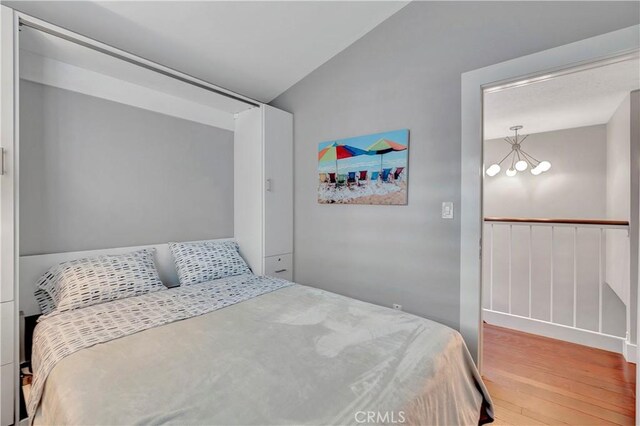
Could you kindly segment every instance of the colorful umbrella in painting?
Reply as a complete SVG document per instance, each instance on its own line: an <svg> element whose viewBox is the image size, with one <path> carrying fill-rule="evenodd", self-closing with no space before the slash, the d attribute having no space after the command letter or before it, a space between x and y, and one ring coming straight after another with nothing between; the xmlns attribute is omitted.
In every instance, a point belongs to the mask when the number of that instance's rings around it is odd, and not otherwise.
<svg viewBox="0 0 640 426"><path fill-rule="evenodd" d="M381 155L380 167L382 171L384 153L385 154L394 151L402 151L407 149L407 146L398 143L387 139L382 138L367 148L367 152L371 154Z"/></svg>
<svg viewBox="0 0 640 426"><path fill-rule="evenodd" d="M336 167L336 173L338 173L338 165L337 160L342 159L349 158L361 155L372 155L372 153L362 149L347 145L338 144L334 142L329 145L321 150L318 154L318 161L321 162L335 161Z"/></svg>

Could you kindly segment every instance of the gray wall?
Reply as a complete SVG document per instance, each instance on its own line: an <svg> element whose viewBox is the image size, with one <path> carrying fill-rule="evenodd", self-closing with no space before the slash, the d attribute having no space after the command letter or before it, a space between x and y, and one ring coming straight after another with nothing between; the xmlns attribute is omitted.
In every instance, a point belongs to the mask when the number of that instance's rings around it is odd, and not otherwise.
<svg viewBox="0 0 640 426"><path fill-rule="evenodd" d="M484 178L484 216L601 219L606 218L607 210L606 204L607 172L606 125L596 125L529 135L523 145L524 150L539 160L549 160L553 167L547 172L538 176L532 175L528 170L511 178L503 174L510 165L509 159L502 163L502 170L497 176ZM500 160L509 152L510 146L502 139L485 140L484 147L485 164L491 164Z"/></svg>
<svg viewBox="0 0 640 426"><path fill-rule="evenodd" d="M630 218L630 245L631 267L630 275L631 289L630 299L631 313L630 317L631 341L637 344L638 340L638 293L640 285L639 267L640 259L640 237L639 233L640 229L640 90L631 91L630 102L630 114L631 118L630 129L631 160L630 164L631 176L631 195Z"/></svg>
<svg viewBox="0 0 640 426"><path fill-rule="evenodd" d="M630 283L632 283L630 289L630 325L631 343L638 343L638 291L640 286L639 277L639 266L638 259L640 248L640 240L638 232L640 224L640 132L638 131L640 127L640 90L631 91L630 100L630 177L631 183L630 188L631 192L630 219L629 233L630 237Z"/></svg>
<svg viewBox="0 0 640 426"><path fill-rule="evenodd" d="M639 23L639 4L630 2L413 2L278 97L273 105L294 113L295 167L295 281L384 305L402 303L406 311L434 319L454 327L459 325L459 299L460 225L457 214L454 220L440 219L441 201L453 201L459 208L460 190L461 73ZM316 147L319 141L408 127L411 131L409 206L317 205Z"/></svg>
<svg viewBox="0 0 640 426"><path fill-rule="evenodd" d="M233 236L233 133L228 131L60 89L29 82L22 80L20 102L21 125L20 132L20 252L24 255L94 249Z"/></svg>

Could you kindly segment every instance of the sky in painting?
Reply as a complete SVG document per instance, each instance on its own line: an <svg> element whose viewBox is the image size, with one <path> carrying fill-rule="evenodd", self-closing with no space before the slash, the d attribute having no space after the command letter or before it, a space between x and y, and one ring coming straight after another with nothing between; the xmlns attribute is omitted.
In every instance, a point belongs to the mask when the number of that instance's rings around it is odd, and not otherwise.
<svg viewBox="0 0 640 426"><path fill-rule="evenodd" d="M337 161L338 172L343 173L366 170L370 172L381 170L381 159L383 168L407 167L408 149L403 151L396 151L388 153L383 156L377 155L364 155L343 159ZM340 144L347 145L365 150L379 140L384 138L402 145L408 146L408 137L409 133L408 129L403 129L392 131L379 133L337 140L326 141L319 144L318 148L318 152L334 142ZM336 161L325 161L318 163L318 171L325 173L336 171Z"/></svg>

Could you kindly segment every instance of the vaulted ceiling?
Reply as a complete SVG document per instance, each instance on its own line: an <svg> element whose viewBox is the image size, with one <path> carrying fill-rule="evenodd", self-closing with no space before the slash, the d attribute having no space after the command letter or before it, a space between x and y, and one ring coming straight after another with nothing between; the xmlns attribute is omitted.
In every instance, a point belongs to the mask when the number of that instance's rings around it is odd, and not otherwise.
<svg viewBox="0 0 640 426"><path fill-rule="evenodd" d="M11 7L63 27L258 100L267 103L364 35L407 4L407 2L337 2L331 1L285 2L231 1L197 2L177 1L142 2L38 1L18 2L4 1Z"/></svg>

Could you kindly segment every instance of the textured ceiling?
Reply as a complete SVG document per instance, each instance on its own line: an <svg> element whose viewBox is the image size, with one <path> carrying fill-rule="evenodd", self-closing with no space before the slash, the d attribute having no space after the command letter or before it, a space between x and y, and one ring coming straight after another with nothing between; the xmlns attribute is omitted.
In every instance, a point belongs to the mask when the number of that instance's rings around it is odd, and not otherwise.
<svg viewBox="0 0 640 426"><path fill-rule="evenodd" d="M640 89L640 60L634 59L564 75L548 80L485 94L485 139L492 139L512 135L509 128L515 125L523 125L522 134L535 133L607 123L626 95L633 90Z"/></svg>

